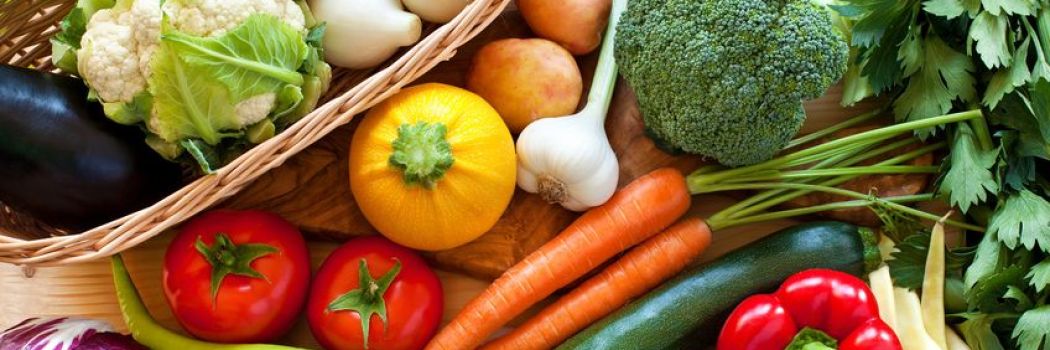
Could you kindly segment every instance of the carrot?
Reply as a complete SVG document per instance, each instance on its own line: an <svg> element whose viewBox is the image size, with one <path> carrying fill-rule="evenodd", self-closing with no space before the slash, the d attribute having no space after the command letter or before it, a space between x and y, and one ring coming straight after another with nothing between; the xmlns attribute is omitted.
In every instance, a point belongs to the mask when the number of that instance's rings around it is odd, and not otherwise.
<svg viewBox="0 0 1050 350"><path fill-rule="evenodd" d="M604 270L506 335L484 346L484 350L504 349L517 350L553 348L585 327L616 310L628 302L671 277L684 268L709 246L711 239L711 230L702 219L692 218L681 221L635 248Z"/></svg>
<svg viewBox="0 0 1050 350"><path fill-rule="evenodd" d="M551 241L544 245L507 271L483 292L464 307L457 316L434 337L425 349L431 350L457 350L474 349L490 335L532 305L587 273L617 254L659 232L672 223L687 211L690 205L690 195L683 176L677 170L665 168L656 170L633 181L615 194L608 202L585 213Z"/></svg>

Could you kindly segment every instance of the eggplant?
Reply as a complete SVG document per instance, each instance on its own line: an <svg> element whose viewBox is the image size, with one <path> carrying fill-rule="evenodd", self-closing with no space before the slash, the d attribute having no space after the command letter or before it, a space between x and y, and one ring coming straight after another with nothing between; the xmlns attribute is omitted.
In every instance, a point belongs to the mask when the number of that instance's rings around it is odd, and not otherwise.
<svg viewBox="0 0 1050 350"><path fill-rule="evenodd" d="M179 187L182 175L180 167L163 159L145 144L143 130L115 123L106 118L101 105L88 99L88 90L81 79L7 65L0 65L0 202L55 228L70 230L82 230L94 227L151 205Z"/></svg>

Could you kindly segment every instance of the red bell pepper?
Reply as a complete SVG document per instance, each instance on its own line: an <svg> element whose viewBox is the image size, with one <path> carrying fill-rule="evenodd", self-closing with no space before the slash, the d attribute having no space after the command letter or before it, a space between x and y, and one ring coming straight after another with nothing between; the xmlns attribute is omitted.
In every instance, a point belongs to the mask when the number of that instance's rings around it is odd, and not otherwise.
<svg viewBox="0 0 1050 350"><path fill-rule="evenodd" d="M898 350L902 348L898 338L889 326L880 319L875 298L866 284L858 278L843 272L823 269L811 269L796 274L788 278L775 293L751 296L740 303L731 314L722 330L718 340L717 350L761 350L784 349L801 341L813 341L810 332L796 340L796 334L806 328L822 332L831 337L821 343L832 347L837 344L839 350Z"/></svg>

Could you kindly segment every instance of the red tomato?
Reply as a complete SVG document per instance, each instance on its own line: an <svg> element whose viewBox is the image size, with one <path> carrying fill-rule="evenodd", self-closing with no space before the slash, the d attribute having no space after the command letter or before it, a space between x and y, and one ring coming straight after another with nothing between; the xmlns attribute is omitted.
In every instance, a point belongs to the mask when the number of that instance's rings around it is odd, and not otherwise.
<svg viewBox="0 0 1050 350"><path fill-rule="evenodd" d="M168 303L180 324L192 335L209 341L245 343L266 342L281 336L290 329L303 305L308 288L310 273L308 252L301 234L295 227L277 215L258 211L224 211L206 212L187 223L171 243L165 255L163 284ZM212 285L213 277L217 278L216 285Z"/></svg>
<svg viewBox="0 0 1050 350"><path fill-rule="evenodd" d="M327 258L317 273L307 305L307 316L312 332L319 343L327 349L366 349L380 350L421 349L434 334L441 319L443 308L443 293L439 279L416 253L379 236L372 236L353 240L343 245ZM381 304L385 304L386 325L378 312ZM369 315L367 325L362 322L362 314ZM367 276L361 276L361 270L367 271Z"/></svg>

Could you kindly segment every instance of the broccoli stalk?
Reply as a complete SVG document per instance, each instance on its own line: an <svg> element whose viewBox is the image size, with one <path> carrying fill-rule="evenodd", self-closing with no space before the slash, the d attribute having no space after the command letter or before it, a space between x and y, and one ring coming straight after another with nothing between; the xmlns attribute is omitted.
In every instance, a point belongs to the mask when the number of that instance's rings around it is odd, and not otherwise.
<svg viewBox="0 0 1050 350"><path fill-rule="evenodd" d="M871 119L881 112L876 111L855 117L818 132L798 138L788 143L788 152L761 163L739 168L712 166L702 167L688 176L687 180L690 191L695 194L742 190L763 190L711 216L707 223L713 230L755 222L786 218L839 209L878 205L912 216L938 222L938 216L909 207L903 204L933 200L936 196L932 193L880 198L874 195L832 187L866 174L937 174L940 168L933 166L901 165L911 160L946 147L944 142L932 143L869 165L856 165L864 161L919 142L916 138L897 140L899 136L926 128L983 119L981 110L972 110L878 128L803 149L793 150L800 146ZM853 200L823 204L804 208L769 212L765 210L814 191L825 192L852 198ZM982 227L948 219L947 224L975 231L985 231Z"/></svg>
<svg viewBox="0 0 1050 350"><path fill-rule="evenodd" d="M782 149L799 130L805 119L802 101L822 96L846 71L849 49L844 36L834 25L827 8L810 0L631 0L617 28L615 56L621 72L636 92L648 134L665 149L703 155L730 166L749 165L769 159Z"/></svg>

